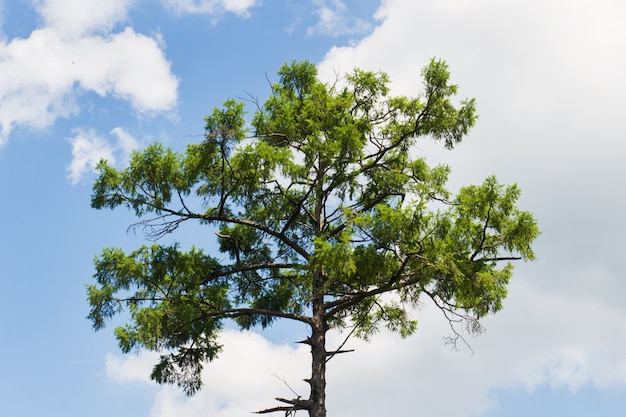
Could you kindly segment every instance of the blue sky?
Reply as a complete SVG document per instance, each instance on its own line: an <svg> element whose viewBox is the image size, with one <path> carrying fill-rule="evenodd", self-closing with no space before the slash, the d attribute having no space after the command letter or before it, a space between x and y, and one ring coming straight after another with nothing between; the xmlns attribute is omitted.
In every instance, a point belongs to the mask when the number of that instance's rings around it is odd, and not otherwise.
<svg viewBox="0 0 626 417"><path fill-rule="evenodd" d="M301 338L304 329L281 325L262 335L226 331L222 337L226 348L219 360L206 367L205 388L193 398L185 398L176 388L153 385L147 378L154 357L148 354L124 356L119 352L110 328L94 334L90 326L84 285L91 282L93 257L105 246L138 247L144 237L125 231L135 218L123 211L94 211L89 206L94 163L104 156L121 168L130 152L156 140L180 150L203 131L203 116L228 97L265 96L276 71L287 60L310 59L327 79L356 67L390 73L394 94L419 94L421 69L433 55L447 60L462 97L476 97L480 116L477 126L461 146L451 152L425 142L419 149L431 162L446 161L453 168L452 187L478 182L493 173L505 182L517 182L523 190L522 207L535 213L544 232L537 244L538 262L518 265L503 312L484 321L488 333L470 340L473 351L452 352L442 344L448 324L427 304L414 313L421 325L416 335L405 341L384 333L370 343L350 341L356 351L330 362L328 404L330 415L341 417L391 415L403 417L621 416L626 408L626 282L624 278L626 178L624 123L626 88L626 6L611 0L440 1L276 0L5 0L0 2L0 196L0 415L9 417L130 415L152 417L238 416L269 406L273 397L290 394L277 375L298 390L308 371L307 351L292 342ZM212 248L209 233L188 227L178 236L185 242Z"/></svg>

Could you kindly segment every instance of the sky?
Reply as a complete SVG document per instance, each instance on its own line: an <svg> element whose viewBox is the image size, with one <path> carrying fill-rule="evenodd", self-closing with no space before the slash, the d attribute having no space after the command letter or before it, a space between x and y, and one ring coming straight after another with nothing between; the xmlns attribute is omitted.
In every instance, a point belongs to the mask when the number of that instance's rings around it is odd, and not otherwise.
<svg viewBox="0 0 626 417"><path fill-rule="evenodd" d="M521 207L535 214L542 232L535 246L538 261L517 264L502 311L482 321L487 331L455 351L442 344L449 332L446 321L427 303L414 313L420 328L409 340L382 332L369 343L351 339L345 347L356 351L331 359L328 372L328 410L333 417L379 416L478 417L622 416L626 405L626 219L626 162L626 80L626 3L614 0L364 0L0 0L0 387L0 415L4 417L64 416L210 417L243 416L272 405L275 396L307 395L302 379L309 374L309 352L296 342L307 329L281 324L263 333L227 330L222 334L223 354L205 368L203 390L191 399L174 387L157 385L147 379L155 359L153 353L121 354L109 326L96 334L89 323L85 286L93 281L93 258L104 246L139 247L146 240L126 229L135 219L125 210L97 211L89 207L95 164L101 157L122 168L131 152L156 141L181 150L203 133L203 117L229 97L265 97L280 65L305 58L316 64L324 80L355 68L389 73L393 94L415 96L421 92L420 71L433 56L447 60L460 97L476 97L479 119L469 136L452 152L424 140L417 148L431 163L446 162L452 169L450 188L476 183L491 174L522 189ZM214 249L211 233L190 227L171 238ZM330 334L330 344L340 344L343 335Z"/></svg>

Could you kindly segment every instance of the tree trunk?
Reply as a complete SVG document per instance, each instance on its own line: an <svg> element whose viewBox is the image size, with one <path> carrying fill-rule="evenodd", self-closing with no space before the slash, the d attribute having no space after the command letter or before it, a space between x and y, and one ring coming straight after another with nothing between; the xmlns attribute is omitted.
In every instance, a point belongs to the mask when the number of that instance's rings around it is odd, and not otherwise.
<svg viewBox="0 0 626 417"><path fill-rule="evenodd" d="M326 334L328 327L326 320L324 303L325 285L325 275L322 268L316 267L313 272L312 283L312 309L311 338L312 370L310 382L309 417L326 417L326 400L325 396L326 380ZM324 217L323 213L324 201L324 191L323 187L326 164L320 154L318 160L315 214L315 222L314 227L316 236L321 236L324 228Z"/></svg>
<svg viewBox="0 0 626 417"><path fill-rule="evenodd" d="M325 347L326 333L326 323L313 323L311 341L312 369L311 378L309 382L310 386L310 402L309 417L326 417L325 391L326 385L326 380L325 376L326 370L326 351Z"/></svg>
<svg viewBox="0 0 626 417"><path fill-rule="evenodd" d="M311 379L308 381L310 385L309 412L309 417L326 417L326 399L325 395L326 381L326 361L327 357L326 346L326 335L328 328L325 317L323 288L324 286L324 273L320 270L314 271L313 284L314 297L312 305L313 311L311 329L312 331L310 340L312 360L312 366Z"/></svg>

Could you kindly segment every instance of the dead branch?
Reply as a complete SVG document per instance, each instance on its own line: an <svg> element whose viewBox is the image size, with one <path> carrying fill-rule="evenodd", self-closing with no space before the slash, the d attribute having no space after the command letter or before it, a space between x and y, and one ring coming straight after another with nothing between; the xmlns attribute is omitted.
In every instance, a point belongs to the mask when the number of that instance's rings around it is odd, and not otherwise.
<svg viewBox="0 0 626 417"><path fill-rule="evenodd" d="M302 400L298 398L291 400L280 398L275 398L277 401L285 403L291 406L280 406L269 408L255 412L255 414L265 414L277 412L285 412L285 417L295 416L295 413L299 410L310 410L310 404L309 400Z"/></svg>

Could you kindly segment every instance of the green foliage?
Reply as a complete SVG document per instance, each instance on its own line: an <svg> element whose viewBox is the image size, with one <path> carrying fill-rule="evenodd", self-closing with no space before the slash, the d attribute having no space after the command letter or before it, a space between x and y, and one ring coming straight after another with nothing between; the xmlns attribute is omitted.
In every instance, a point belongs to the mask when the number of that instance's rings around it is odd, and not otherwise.
<svg viewBox="0 0 626 417"><path fill-rule="evenodd" d="M152 377L159 382L176 383L191 394L200 387L200 374L203 362L213 359L220 350L220 346L216 341L216 334L221 329L220 322L215 317L215 311L230 309L230 303L227 296L228 284L225 279L216 276L219 266L214 259L195 249L185 253L180 251L177 246L164 246L154 245L150 247L144 246L128 255L119 249L106 248L95 261L97 285L88 285L88 298L92 308L89 317L93 322L96 329L102 328L107 320L127 307L130 315L131 322L114 330L122 351L126 353L141 348L157 351L178 350L162 356L160 363L155 367Z"/></svg>
<svg viewBox="0 0 626 417"><path fill-rule="evenodd" d="M96 259L96 284L87 287L93 327L100 330L110 318L127 310L130 323L114 330L123 352L143 348L164 353L151 376L158 382L179 384L190 395L199 388L202 363L215 357L221 348L216 340L224 320L233 319L240 327L269 326L276 319L297 320L315 328L319 322L338 329L352 327L355 335L369 339L382 325L406 337L416 331L417 323L409 314L422 299L431 299L452 322L463 321L476 331L480 317L500 310L512 272L511 260L534 260L531 245L539 233L534 217L516 206L520 193L518 186L503 186L492 176L479 185L464 187L455 196L445 188L450 169L444 165L431 167L417 155L416 140L430 138L451 149L462 140L476 120L474 100L452 101L458 86L450 84L447 63L433 59L423 71L424 91L419 97L389 97L388 75L358 70L329 86L318 80L315 66L308 62L294 62L279 69L279 81L247 125L243 104L230 99L205 118L205 140L188 146L185 153L177 153L157 143L133 154L128 168L118 170L101 161L92 197L93 208L127 207L138 216L149 237L158 238L173 231L184 221L196 221L216 232L219 255L207 256L199 248L184 252L177 246L147 245L128 254L119 249L107 248Z"/></svg>

